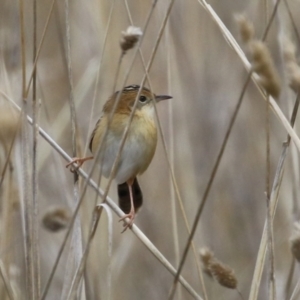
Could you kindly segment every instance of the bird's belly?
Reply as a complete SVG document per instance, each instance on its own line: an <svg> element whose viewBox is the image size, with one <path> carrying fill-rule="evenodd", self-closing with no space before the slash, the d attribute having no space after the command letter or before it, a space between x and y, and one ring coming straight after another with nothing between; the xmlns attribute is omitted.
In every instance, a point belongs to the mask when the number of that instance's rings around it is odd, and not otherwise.
<svg viewBox="0 0 300 300"><path fill-rule="evenodd" d="M149 165L155 152L157 141L157 134L155 124L148 124L145 127L145 122L142 124L133 123L130 130L122 151L115 176L115 180L120 184L123 183L139 174L143 173ZM105 177L109 177L111 171L120 146L121 137L118 138L109 131L105 145L106 145L102 163L102 172Z"/></svg>

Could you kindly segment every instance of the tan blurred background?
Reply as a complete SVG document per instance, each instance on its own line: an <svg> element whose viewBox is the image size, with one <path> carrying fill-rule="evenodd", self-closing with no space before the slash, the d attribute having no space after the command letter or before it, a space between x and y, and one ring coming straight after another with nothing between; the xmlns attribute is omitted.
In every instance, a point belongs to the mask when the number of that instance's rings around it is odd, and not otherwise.
<svg viewBox="0 0 300 300"><path fill-rule="evenodd" d="M173 159L175 175L190 224L192 224L235 105L237 101L247 74L240 60L230 47L209 15L196 0L182 1L176 0L150 72L153 89L158 94L171 94L173 99L158 106L160 120L169 154ZM196 248L208 246L219 259L234 268L238 281L238 288L246 300L249 294L258 249L266 216L265 178L266 162L265 102L252 83L250 83L206 204L194 239ZM121 34L130 24L124 1L101 0L91 1L74 0L69 2L72 70L78 129L78 148L82 155L91 131L101 112L102 107L112 90L120 53L119 41ZM173 280L172 276L130 231L120 234L122 228L117 216L113 214L113 234L112 257L107 256L107 217L103 213L89 256L85 273L85 297L77 299L108 299L107 273L111 262L111 299L166 299ZM40 125L68 154L72 156L67 56L65 2L56 1L37 65L37 98L40 102ZM41 221L48 210L54 207L61 206L71 212L74 208L72 175L65 167L66 162L40 137L38 143L38 186L41 289L43 290L66 231L52 232L44 228ZM144 195L144 204L135 222L173 265L177 264L173 232L171 178L160 138L155 156L148 170L139 178ZM10 159L14 170L7 171L0 193L1 201L1 234L0 257L18 299L26 299L26 277L22 223L22 167L20 155L20 138ZM286 284L292 261L289 244L293 223L299 216L294 204L299 200L297 150L292 161L289 150L274 224L275 264L277 299L286 299ZM0 5L0 90L20 105L22 88L19 1L1 0ZM231 32L240 42L234 16L238 13L245 13L254 22L257 38L261 36L274 5L272 1L258 1L229 0L209 2ZM288 89L284 75L281 51L281 35L294 35L282 0L267 40L282 80L282 89L279 105L289 119L295 96ZM147 63L150 56L170 1L158 1L143 39L141 49ZM273 114L271 114L271 183L287 133ZM33 31L33 1L24 1L26 67L27 81L32 71ZM68 268L69 245L67 245L46 299L61 299L65 272ZM142 29L151 7L152 1L127 0L134 24ZM84 245L95 202L95 193L88 189L80 213ZM205 277L208 299L241 299L237 292L220 286L209 278ZM191 250L182 273L199 294L203 295ZM46 0L37 2L37 39L39 44L52 1ZM181 255L188 235L176 200L178 240ZM140 84L144 72L141 60L137 56L127 84ZM119 88L136 51L132 50L124 56L117 85ZM299 29L300 1L289 0L288 3ZM258 299L267 299L267 272L264 272ZM7 150L4 141L1 147L0 167L2 172L7 155ZM193 299L183 288L176 299ZM7 100L1 93L0 102L2 111L7 111ZM112 185L109 195L117 202L116 186ZM1 282L0 299L9 299ZM296 268L289 296L300 273ZM9 135L9 119L0 129ZM83 168L88 171L93 163L87 163ZM109 31L104 45L106 27ZM27 100L31 106L31 93ZM98 83L97 74L101 62ZM113 16L109 23L110 10ZM106 181L102 181L103 189Z"/></svg>

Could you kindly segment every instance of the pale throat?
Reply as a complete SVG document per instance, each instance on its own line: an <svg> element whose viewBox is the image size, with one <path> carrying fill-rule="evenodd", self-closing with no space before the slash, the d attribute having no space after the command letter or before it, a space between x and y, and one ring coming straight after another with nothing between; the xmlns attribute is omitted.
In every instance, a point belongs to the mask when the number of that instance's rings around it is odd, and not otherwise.
<svg viewBox="0 0 300 300"><path fill-rule="evenodd" d="M155 119L155 112L154 107L152 103L150 103L142 107L139 111L139 116L143 117L143 118L147 119L154 121Z"/></svg>
<svg viewBox="0 0 300 300"><path fill-rule="evenodd" d="M141 108L136 110L135 117L133 121L135 124L135 130L141 134L146 136L150 139L156 139L156 128L155 115L155 111L152 103L146 105Z"/></svg>

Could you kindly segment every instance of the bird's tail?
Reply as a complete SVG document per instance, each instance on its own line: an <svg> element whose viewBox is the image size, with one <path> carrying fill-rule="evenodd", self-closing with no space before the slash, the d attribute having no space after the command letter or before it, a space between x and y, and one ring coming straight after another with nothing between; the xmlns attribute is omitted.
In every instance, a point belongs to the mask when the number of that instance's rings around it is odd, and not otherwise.
<svg viewBox="0 0 300 300"><path fill-rule="evenodd" d="M126 183L120 184L119 183L118 187L119 205L125 214L127 214L130 212L131 207L130 196L129 187L127 183L125 182ZM133 199L135 212L137 212L140 207L142 206L143 198L142 192L136 177L133 182L132 187Z"/></svg>

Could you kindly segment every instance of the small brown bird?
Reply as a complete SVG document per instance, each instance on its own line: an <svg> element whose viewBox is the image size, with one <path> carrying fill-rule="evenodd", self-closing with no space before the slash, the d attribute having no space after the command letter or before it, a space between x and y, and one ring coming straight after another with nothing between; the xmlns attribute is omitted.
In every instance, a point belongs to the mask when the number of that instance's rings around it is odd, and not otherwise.
<svg viewBox="0 0 300 300"><path fill-rule="evenodd" d="M118 184L119 205L126 215L122 219L129 218L130 222L124 225L124 231L133 224L136 213L141 206L143 201L143 195L136 177L147 169L154 155L157 143L157 129L155 121L154 101L158 102L162 100L170 99L173 97L166 95L156 95L151 93L149 89L143 87L140 94L134 115L121 155L114 178ZM114 162L118 153L123 133L126 127L140 87L139 85L131 85L124 88L108 129L106 136L101 147L100 154L101 161L103 176L109 177ZM110 115L112 111L119 92L115 92L108 100L103 107L103 113L91 135L89 147L92 153L96 154L108 125ZM75 159L66 166L68 166L76 161L80 166L84 161L93 158L88 156L87 158Z"/></svg>

